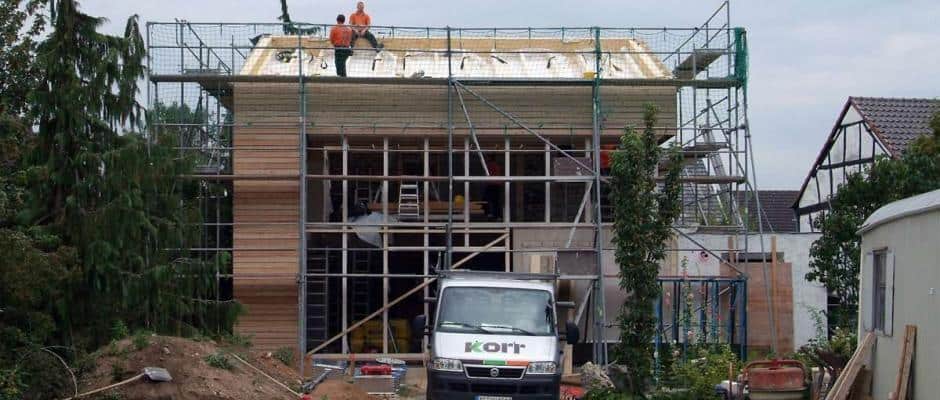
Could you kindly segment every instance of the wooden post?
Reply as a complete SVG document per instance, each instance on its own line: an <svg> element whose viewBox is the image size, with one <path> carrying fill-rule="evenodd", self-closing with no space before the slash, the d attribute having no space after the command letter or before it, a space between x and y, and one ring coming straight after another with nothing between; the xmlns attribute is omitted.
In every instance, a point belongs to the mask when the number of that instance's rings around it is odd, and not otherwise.
<svg viewBox="0 0 940 400"><path fill-rule="evenodd" d="M777 285L776 281L777 267L777 249L776 236L771 236L771 249L770 280L769 285L771 292L771 297L772 301L768 304L770 315L778 315L776 303L778 302L777 295ZM775 343L774 348L780 349L780 340L781 336L779 330L779 324L775 324L770 328L776 331L774 337L777 338L778 343Z"/></svg>
<svg viewBox="0 0 940 400"><path fill-rule="evenodd" d="M833 384L825 400L843 400L847 399L850 392L859 373L869 357L873 346L876 340L874 333L868 332L859 344L852 357L846 365L837 379Z"/></svg>
<svg viewBox="0 0 940 400"><path fill-rule="evenodd" d="M912 360L916 338L917 329L917 325L906 325L904 338L901 344L898 373L897 375L895 389L892 393L891 400L906 400L908 391L912 366Z"/></svg>

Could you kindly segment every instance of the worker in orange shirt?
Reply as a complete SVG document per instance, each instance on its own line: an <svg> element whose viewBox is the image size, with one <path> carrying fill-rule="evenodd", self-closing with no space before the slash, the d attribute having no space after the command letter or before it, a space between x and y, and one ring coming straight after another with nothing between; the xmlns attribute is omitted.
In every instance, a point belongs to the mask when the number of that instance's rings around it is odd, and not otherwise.
<svg viewBox="0 0 940 400"><path fill-rule="evenodd" d="M383 47L369 30L371 23L371 17L364 12L364 2L360 1L357 4L357 10L350 15L350 24L353 30L352 46L355 46L356 41L360 38L364 38L368 40L372 47L378 52Z"/></svg>
<svg viewBox="0 0 940 400"><path fill-rule="evenodd" d="M337 23L330 29L330 41L334 48L334 59L337 76L346 77L346 61L353 53L351 49L351 45L353 34L352 30L349 26L345 25L345 15L339 14L336 19Z"/></svg>

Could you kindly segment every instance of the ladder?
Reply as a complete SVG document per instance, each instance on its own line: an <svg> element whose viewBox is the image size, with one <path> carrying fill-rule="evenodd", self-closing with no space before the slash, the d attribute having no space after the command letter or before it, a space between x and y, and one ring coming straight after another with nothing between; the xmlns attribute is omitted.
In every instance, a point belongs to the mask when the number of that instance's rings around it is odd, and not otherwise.
<svg viewBox="0 0 940 400"><path fill-rule="evenodd" d="M317 346L328 339L328 289L327 276L308 276L306 280L306 301L307 305L306 320L307 341L309 346ZM327 251L319 251L308 254L307 263L307 273L328 273L329 255Z"/></svg>
<svg viewBox="0 0 940 400"><path fill-rule="evenodd" d="M362 277L351 279L352 283L351 291L352 317L355 321L364 318L370 313L371 300L371 278ZM370 266L371 252L350 252L350 257L352 262L350 274L365 274L370 273Z"/></svg>
<svg viewBox="0 0 940 400"><path fill-rule="evenodd" d="M410 219L415 220L419 220L421 208L420 201L420 192L419 194L418 184L405 184L401 184L399 189L398 210L398 216L400 220Z"/></svg>

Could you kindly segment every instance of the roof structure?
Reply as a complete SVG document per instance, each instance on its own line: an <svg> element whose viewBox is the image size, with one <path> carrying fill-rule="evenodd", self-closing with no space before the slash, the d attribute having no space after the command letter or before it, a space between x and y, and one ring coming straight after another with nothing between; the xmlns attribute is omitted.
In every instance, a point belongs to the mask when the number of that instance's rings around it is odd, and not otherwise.
<svg viewBox="0 0 940 400"><path fill-rule="evenodd" d="M458 47L452 49L451 68L454 76L459 78L570 79L592 78L595 67L595 40L585 39L534 38L464 38L451 41ZM369 78L392 78L413 77L444 78L448 76L447 38L442 37L391 37L381 39L385 49L377 53L360 41L352 57L346 61L350 77ZM262 37L251 51L239 74L245 76L297 76L302 72L306 76L334 76L333 63L333 49L327 40L314 37L280 36L270 35ZM673 73L643 42L632 38L603 38L601 44L608 52L601 58L603 79L673 79ZM297 56L297 48L302 48L304 54Z"/></svg>
<svg viewBox="0 0 940 400"><path fill-rule="evenodd" d="M934 113L940 112L940 99L908 98L854 97L850 97L848 102L856 109L881 142L885 144L889 153L893 156L900 156L916 138L931 133L930 121Z"/></svg>
<svg viewBox="0 0 940 400"><path fill-rule="evenodd" d="M801 192L797 190L761 190L755 193L760 196L761 210L761 215L764 225L764 230L776 233L789 233L798 231L798 222L794 213L792 206ZM739 193L738 198L739 204L747 210L748 226L753 227L757 227L757 205L755 196L750 196L745 203L744 193Z"/></svg>
<svg viewBox="0 0 940 400"><path fill-rule="evenodd" d="M890 203L878 209L869 216L862 225L858 232L860 234L867 232L883 224L906 217L925 213L936 210L940 210L940 189L925 193Z"/></svg>

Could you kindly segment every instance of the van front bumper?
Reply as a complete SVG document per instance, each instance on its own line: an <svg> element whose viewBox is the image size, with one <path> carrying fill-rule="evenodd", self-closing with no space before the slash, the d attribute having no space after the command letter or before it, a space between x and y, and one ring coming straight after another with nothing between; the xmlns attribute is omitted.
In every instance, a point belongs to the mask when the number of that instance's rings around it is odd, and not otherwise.
<svg viewBox="0 0 940 400"><path fill-rule="evenodd" d="M427 369L427 400L476 400L477 396L510 397L514 400L555 400L559 399L560 375L525 375L520 379L468 378L464 372L444 372Z"/></svg>

